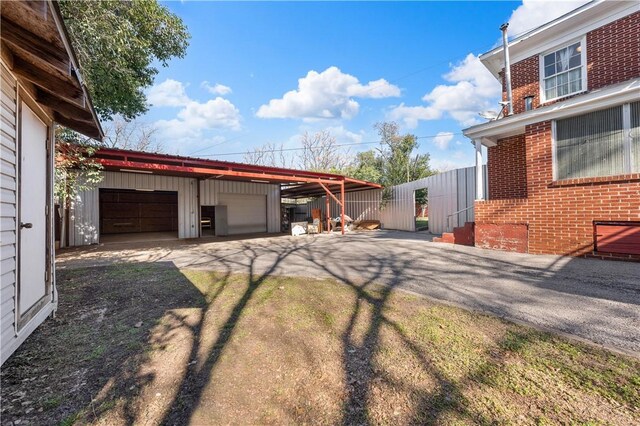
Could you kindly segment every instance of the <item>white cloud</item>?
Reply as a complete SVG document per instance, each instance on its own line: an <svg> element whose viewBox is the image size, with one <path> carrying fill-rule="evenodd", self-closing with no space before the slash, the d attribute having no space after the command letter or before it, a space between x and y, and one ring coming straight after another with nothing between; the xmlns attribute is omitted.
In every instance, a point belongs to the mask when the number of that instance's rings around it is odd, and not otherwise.
<svg viewBox="0 0 640 426"><path fill-rule="evenodd" d="M469 54L462 62L454 66L450 72L443 77L452 84L439 85L423 97L424 101L429 102L430 106L437 110L447 114L464 126L469 126L479 122L478 113L489 108L496 107L501 94L501 85L485 67L475 55Z"/></svg>
<svg viewBox="0 0 640 426"><path fill-rule="evenodd" d="M331 133L336 139L338 143L354 143L358 144L362 142L364 133L364 131L360 131L358 134L347 129L343 126L335 126L333 127L327 127L325 130Z"/></svg>
<svg viewBox="0 0 640 426"><path fill-rule="evenodd" d="M239 111L230 101L219 96L204 102L200 102L189 98L186 93L186 85L179 81L168 79L163 82L154 86L148 91L147 96L153 106L180 107L174 119L159 120L154 123L159 132L167 143L176 146L196 143L197 140L207 140L210 136L207 132L213 130L240 130L242 117Z"/></svg>
<svg viewBox="0 0 640 426"><path fill-rule="evenodd" d="M567 13L585 4L591 0L560 1L527 0L523 0L523 4L514 10L509 20L509 35L515 36L523 33L542 25Z"/></svg>
<svg viewBox="0 0 640 426"><path fill-rule="evenodd" d="M433 143L439 148L443 150L447 149L450 142L453 138L453 136L454 136L452 132L439 132L433 140Z"/></svg>
<svg viewBox="0 0 640 426"><path fill-rule="evenodd" d="M392 108L387 115L390 120L397 121L402 121L405 125L407 127L411 129L416 128L420 120L433 120L441 118L442 113L436 109L431 107L417 106L407 106L403 103L398 106Z"/></svg>
<svg viewBox="0 0 640 426"><path fill-rule="evenodd" d="M477 113L490 108L496 108L501 94L501 85L484 66L476 56L470 53L462 62L452 66L451 70L442 77L451 84L442 84L437 86L428 93L424 95L422 99L427 102L427 106L418 106L412 107L401 105L392 109L388 115L391 120L403 120L408 127L416 127L419 120L433 120L448 116L456 120L463 126L467 127L481 122Z"/></svg>
<svg viewBox="0 0 640 426"><path fill-rule="evenodd" d="M353 98L383 98L400 96L400 89L383 79L372 81L364 85L354 76L344 73L338 68L333 66L320 73L312 70L305 77L298 79L298 88L284 94L282 98L270 100L268 104L260 106L256 114L259 118L298 118L307 121L312 121L322 119L350 119L359 113L359 103Z"/></svg>
<svg viewBox="0 0 640 426"><path fill-rule="evenodd" d="M462 167L459 162L455 162L450 160L444 159L430 159L430 164L432 168L440 172L444 172L456 169Z"/></svg>
<svg viewBox="0 0 640 426"><path fill-rule="evenodd" d="M202 131L216 129L225 129L240 130L241 116L239 110L229 101L220 97L217 97L204 103L200 103L195 101L189 101L179 112L176 118L169 120L161 120L155 123L163 132L167 137L180 138L196 137L200 135Z"/></svg>
<svg viewBox="0 0 640 426"><path fill-rule="evenodd" d="M150 88L147 93L147 99L152 106L161 107L167 106L172 107L184 106L190 101L185 91L185 86L182 82L171 79L164 80L165 81Z"/></svg>
<svg viewBox="0 0 640 426"><path fill-rule="evenodd" d="M203 81L200 86L212 94L217 95L224 96L229 94L232 93L232 89L228 86L223 85L218 83L212 85L207 81Z"/></svg>

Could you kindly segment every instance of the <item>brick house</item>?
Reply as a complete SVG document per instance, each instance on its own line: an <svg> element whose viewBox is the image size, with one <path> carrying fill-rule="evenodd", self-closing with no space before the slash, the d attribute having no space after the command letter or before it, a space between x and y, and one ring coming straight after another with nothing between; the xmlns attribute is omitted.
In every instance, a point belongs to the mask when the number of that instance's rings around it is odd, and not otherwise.
<svg viewBox="0 0 640 426"><path fill-rule="evenodd" d="M478 185L475 206L475 244L480 247L521 252L640 259L640 4L636 2L594 1L510 41L513 114L465 129L464 134L475 142L477 166L483 163L483 146L487 147L488 194L483 194L482 174L478 175ZM479 57L482 62L503 85L503 100L508 100L504 80L504 53L501 45Z"/></svg>

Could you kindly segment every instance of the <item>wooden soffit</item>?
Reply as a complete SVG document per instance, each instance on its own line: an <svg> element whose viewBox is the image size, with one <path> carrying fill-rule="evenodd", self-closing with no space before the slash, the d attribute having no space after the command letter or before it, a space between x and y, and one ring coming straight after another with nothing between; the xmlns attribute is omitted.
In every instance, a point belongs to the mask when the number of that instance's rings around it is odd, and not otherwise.
<svg viewBox="0 0 640 426"><path fill-rule="evenodd" d="M27 83L34 88L36 101L53 111L55 120L61 124L95 139L102 139L103 133L96 114L91 103L87 89L83 84L77 68L77 63L57 5L49 1L2 1L0 24L2 57L13 74L20 80Z"/></svg>

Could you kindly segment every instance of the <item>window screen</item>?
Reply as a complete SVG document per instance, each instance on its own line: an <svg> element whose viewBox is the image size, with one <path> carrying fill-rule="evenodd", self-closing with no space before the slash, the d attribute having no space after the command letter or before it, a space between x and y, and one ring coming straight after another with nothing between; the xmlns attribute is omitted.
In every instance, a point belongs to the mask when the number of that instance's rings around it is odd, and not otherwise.
<svg viewBox="0 0 640 426"><path fill-rule="evenodd" d="M612 108L562 120L556 121L556 143L557 179L565 179L616 175L624 173L624 152L625 148L622 113L622 106Z"/></svg>
<svg viewBox="0 0 640 426"><path fill-rule="evenodd" d="M544 75L544 92L546 100L558 98L582 91L583 87L582 80L582 48L581 43L575 43L557 51L544 55L543 59Z"/></svg>
<svg viewBox="0 0 640 426"><path fill-rule="evenodd" d="M632 162L631 169L632 167L632 172L636 173L640 172L640 100L639 102L630 103L630 127Z"/></svg>

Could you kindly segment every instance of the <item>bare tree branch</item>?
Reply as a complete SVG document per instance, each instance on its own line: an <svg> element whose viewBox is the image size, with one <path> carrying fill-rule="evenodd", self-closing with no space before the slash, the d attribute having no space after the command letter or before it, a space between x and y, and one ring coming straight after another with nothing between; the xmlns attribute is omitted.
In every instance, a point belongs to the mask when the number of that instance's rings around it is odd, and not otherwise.
<svg viewBox="0 0 640 426"><path fill-rule="evenodd" d="M104 145L111 148L116 148L130 150L152 152L164 152L162 144L156 141L155 136L158 129L154 126L139 120L132 120L128 121L119 116L104 124L105 136Z"/></svg>
<svg viewBox="0 0 640 426"><path fill-rule="evenodd" d="M243 159L244 163L266 166L289 168L293 167L292 160L285 154L283 145L277 145L270 143L268 143L259 147L255 147L244 155Z"/></svg>
<svg viewBox="0 0 640 426"><path fill-rule="evenodd" d="M307 131L303 134L300 140L303 149L300 155L299 161L304 170L341 173L353 162L347 150L341 150L337 143L336 139L330 132L325 130L311 135Z"/></svg>

